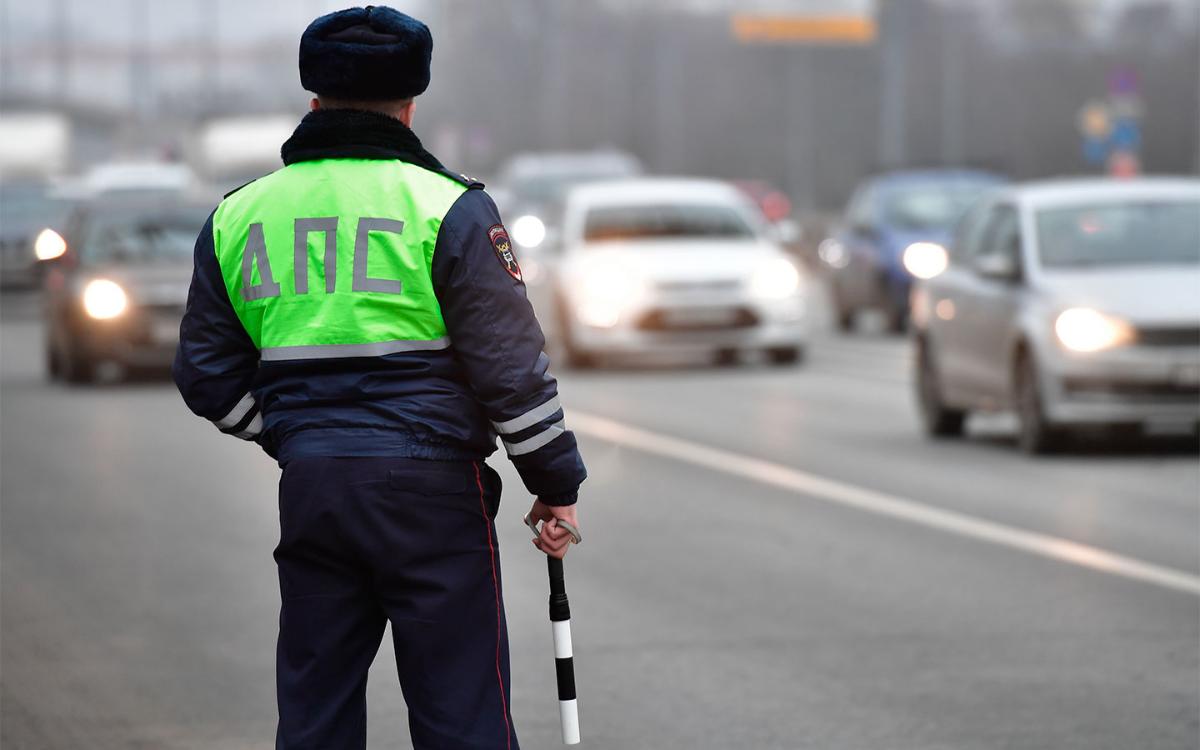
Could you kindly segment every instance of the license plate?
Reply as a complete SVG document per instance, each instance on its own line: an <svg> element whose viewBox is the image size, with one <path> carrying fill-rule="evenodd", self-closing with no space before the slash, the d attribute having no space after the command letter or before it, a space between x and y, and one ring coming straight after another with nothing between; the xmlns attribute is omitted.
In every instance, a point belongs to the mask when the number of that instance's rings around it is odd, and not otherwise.
<svg viewBox="0 0 1200 750"><path fill-rule="evenodd" d="M708 326L727 325L736 322L738 318L737 311L732 309L712 308L694 308L690 309L679 309L665 311L663 318L668 325L684 327L693 326Z"/></svg>
<svg viewBox="0 0 1200 750"><path fill-rule="evenodd" d="M1173 379L1176 385L1191 387L1200 386L1200 363L1195 363L1177 366L1174 371L1173 375Z"/></svg>
<svg viewBox="0 0 1200 750"><path fill-rule="evenodd" d="M164 344L173 344L178 342L179 338L179 321L154 321L151 326L151 338L155 343Z"/></svg>

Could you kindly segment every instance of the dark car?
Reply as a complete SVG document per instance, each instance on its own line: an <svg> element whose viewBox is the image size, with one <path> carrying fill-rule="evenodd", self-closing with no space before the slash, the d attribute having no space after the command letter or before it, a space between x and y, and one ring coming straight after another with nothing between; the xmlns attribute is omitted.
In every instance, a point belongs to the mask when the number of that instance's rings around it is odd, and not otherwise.
<svg viewBox="0 0 1200 750"><path fill-rule="evenodd" d="M209 208L170 202L101 201L81 205L67 221L64 236L67 251L48 264L45 280L46 356L49 377L74 382L92 381L101 365L117 365L120 373L135 369L167 370L173 358L190 280L194 241L206 219Z"/></svg>
<svg viewBox="0 0 1200 750"><path fill-rule="evenodd" d="M926 252L932 245L944 248L956 223L983 194L1003 182L998 176L986 172L959 170L928 170L890 173L871 178L858 187L848 204L841 229L822 245L820 256L830 268L831 293L835 316L840 330L851 330L859 310L878 309L884 313L890 330L898 332L906 328L909 312L909 294L914 276L922 271L905 260L905 253L911 248Z"/></svg>
<svg viewBox="0 0 1200 750"><path fill-rule="evenodd" d="M31 181L6 181L0 185L0 287L12 289L36 288L38 280L38 239L47 228L61 229L61 224L70 207L69 202L56 194L51 186L43 182Z"/></svg>

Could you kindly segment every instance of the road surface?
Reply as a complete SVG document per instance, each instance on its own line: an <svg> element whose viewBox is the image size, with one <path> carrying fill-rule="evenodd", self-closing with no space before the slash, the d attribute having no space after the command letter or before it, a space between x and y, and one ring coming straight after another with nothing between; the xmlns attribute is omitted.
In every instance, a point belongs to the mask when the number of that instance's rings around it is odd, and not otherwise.
<svg viewBox="0 0 1200 750"><path fill-rule="evenodd" d="M1200 743L1200 466L1191 444L1086 445L1067 455L1032 460L1017 453L1005 418L978 419L963 442L931 443L919 436L909 396L907 348L901 339L820 336L801 367L613 369L560 375L562 393L591 473L579 507L586 541L567 558L584 747L621 749L764 748L963 750L978 748L1195 750ZM0 742L6 750L272 748L274 728L273 658L279 595L270 553L277 539L276 468L270 459L187 413L170 382L158 380L75 388L48 383L41 371L40 326L27 303L9 298L0 330ZM512 646L514 718L525 748L555 747L558 731L543 562L519 520L529 501L505 459L495 456L508 488L498 521ZM371 747L408 747L405 716L386 637L369 682Z"/></svg>

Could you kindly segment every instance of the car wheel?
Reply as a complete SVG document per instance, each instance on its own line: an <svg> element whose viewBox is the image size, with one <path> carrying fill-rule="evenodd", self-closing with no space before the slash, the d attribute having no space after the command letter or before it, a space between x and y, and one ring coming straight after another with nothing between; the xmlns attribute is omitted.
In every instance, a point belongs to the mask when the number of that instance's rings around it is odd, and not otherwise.
<svg viewBox="0 0 1200 750"><path fill-rule="evenodd" d="M739 364L739 355L737 349L728 348L716 349L712 354L713 363L717 366L733 366Z"/></svg>
<svg viewBox="0 0 1200 750"><path fill-rule="evenodd" d="M595 355L578 349L573 346L568 342L564 342L565 357L568 368L575 369L590 369L595 367L597 362Z"/></svg>
<svg viewBox="0 0 1200 750"><path fill-rule="evenodd" d="M1062 442L1062 432L1046 419L1039 384L1036 364L1032 356L1026 352L1021 352L1016 363L1014 378L1014 399L1018 420L1018 446L1024 452L1032 455L1050 453L1060 447Z"/></svg>
<svg viewBox="0 0 1200 750"><path fill-rule="evenodd" d="M918 344L918 364L916 386L918 400L922 422L925 432L932 437L948 437L959 436L963 434L967 414L965 410L950 408L944 404L939 377L928 344Z"/></svg>
<svg viewBox="0 0 1200 750"><path fill-rule="evenodd" d="M51 381L57 381L62 379L62 366L61 357L53 340L49 335L45 339L44 352L46 374Z"/></svg>
<svg viewBox="0 0 1200 750"><path fill-rule="evenodd" d="M558 328L561 345L567 367L573 369L589 369L596 366L597 360L594 354L581 349L575 343L572 336L572 327L569 314L565 309L565 305L559 304Z"/></svg>
<svg viewBox="0 0 1200 750"><path fill-rule="evenodd" d="M95 377L95 362L84 352L80 351L79 347L67 341L60 351L61 373L64 380L74 384L83 384L92 382Z"/></svg>
<svg viewBox="0 0 1200 750"><path fill-rule="evenodd" d="M775 347L767 349L767 355L771 363L778 365L787 365L799 363L803 358L803 351L802 347L792 346L790 347Z"/></svg>

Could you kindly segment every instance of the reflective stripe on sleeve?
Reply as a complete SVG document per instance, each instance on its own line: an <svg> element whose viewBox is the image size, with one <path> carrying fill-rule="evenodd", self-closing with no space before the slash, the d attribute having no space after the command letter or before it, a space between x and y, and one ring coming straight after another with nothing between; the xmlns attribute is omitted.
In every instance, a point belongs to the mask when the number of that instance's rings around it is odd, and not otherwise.
<svg viewBox="0 0 1200 750"><path fill-rule="evenodd" d="M252 394L246 393L239 401L230 412L220 419L215 421L216 426L220 429L224 430L237 425L255 405L255 400Z"/></svg>
<svg viewBox="0 0 1200 750"><path fill-rule="evenodd" d="M516 456L525 454L536 450L547 444L566 432L565 425L565 420L561 420L532 437L516 443L503 442L509 456Z"/></svg>
<svg viewBox="0 0 1200 750"><path fill-rule="evenodd" d="M450 347L450 339L444 336L433 340L399 340L359 344L347 344L271 347L261 349L260 355L261 361L282 361L308 359L321 359L381 356L402 352L442 350Z"/></svg>
<svg viewBox="0 0 1200 750"><path fill-rule="evenodd" d="M557 395L542 404L512 419L501 422L492 422L493 427L498 434L513 434L536 424L547 417L552 415L561 409L559 399Z"/></svg>
<svg viewBox="0 0 1200 750"><path fill-rule="evenodd" d="M235 436L246 440L251 440L259 435L263 427L263 421L261 413L257 413L247 426L245 430L235 433Z"/></svg>

